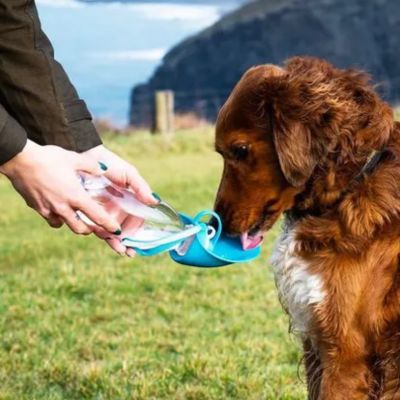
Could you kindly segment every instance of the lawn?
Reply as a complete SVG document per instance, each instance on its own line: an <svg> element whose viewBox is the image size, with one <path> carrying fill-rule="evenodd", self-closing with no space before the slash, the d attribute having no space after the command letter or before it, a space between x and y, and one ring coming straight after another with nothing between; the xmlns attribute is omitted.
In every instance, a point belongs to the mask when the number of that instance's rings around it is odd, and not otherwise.
<svg viewBox="0 0 400 400"><path fill-rule="evenodd" d="M251 264L233 266L215 270L188 268L174 264L167 255L147 259L137 258L133 260L117 256L95 238L73 236L67 229L52 230L31 211L3 178L0 182L0 224L2 229L0 247L0 399L47 399L171 399L175 400L230 399L306 399L303 378L298 378L299 346L296 339L287 333L287 319L279 306L268 259L276 232L271 232L260 259ZM191 214L211 207L221 171L221 160L212 150L212 132L204 130L197 132L179 132L172 142L141 133L134 136L105 137L107 144L136 165L158 193L179 210Z"/></svg>

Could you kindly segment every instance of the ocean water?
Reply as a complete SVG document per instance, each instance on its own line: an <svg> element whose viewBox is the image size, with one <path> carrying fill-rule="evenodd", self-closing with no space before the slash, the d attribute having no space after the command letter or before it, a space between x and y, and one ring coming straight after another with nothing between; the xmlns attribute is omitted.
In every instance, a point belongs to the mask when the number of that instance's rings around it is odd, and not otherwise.
<svg viewBox="0 0 400 400"><path fill-rule="evenodd" d="M189 2L172 3L138 3L130 4L113 2L105 3L84 4L75 0L36 0L44 30L50 38L55 48L56 57L63 65L82 98L85 99L93 115L98 118L106 118L121 126L127 123L130 91L133 86L148 79L168 49L185 38L214 23L222 13L236 5L235 0L231 3L199 4L194 5Z"/></svg>

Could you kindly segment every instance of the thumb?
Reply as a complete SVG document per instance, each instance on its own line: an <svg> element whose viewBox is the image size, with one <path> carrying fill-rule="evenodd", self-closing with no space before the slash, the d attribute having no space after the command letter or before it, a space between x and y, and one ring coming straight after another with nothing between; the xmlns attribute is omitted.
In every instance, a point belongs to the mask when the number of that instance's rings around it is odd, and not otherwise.
<svg viewBox="0 0 400 400"><path fill-rule="evenodd" d="M146 204L155 205L159 203L160 199L153 194L151 189L149 185L136 169L131 167L132 168L128 168L125 172L126 176L126 185L132 189L139 200Z"/></svg>
<svg viewBox="0 0 400 400"><path fill-rule="evenodd" d="M79 171L88 173L95 176L99 176L104 175L108 168L107 165L102 162L98 162L94 160L90 157L88 157L84 155L78 154L76 158L76 167Z"/></svg>

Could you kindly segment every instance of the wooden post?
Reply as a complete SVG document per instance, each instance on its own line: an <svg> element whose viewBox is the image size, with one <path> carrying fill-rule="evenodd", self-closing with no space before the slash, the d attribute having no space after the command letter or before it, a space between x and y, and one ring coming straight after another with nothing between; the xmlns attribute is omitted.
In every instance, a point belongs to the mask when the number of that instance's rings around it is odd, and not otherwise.
<svg viewBox="0 0 400 400"><path fill-rule="evenodd" d="M155 107L154 120L153 133L166 134L170 134L174 132L174 91L157 91L155 94Z"/></svg>

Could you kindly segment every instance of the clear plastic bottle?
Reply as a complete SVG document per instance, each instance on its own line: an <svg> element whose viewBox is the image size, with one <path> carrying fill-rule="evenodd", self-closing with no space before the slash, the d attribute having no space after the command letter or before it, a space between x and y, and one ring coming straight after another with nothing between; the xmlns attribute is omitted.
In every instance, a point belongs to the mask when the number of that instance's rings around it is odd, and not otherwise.
<svg viewBox="0 0 400 400"><path fill-rule="evenodd" d="M142 221L138 226L137 231L131 234L129 238L123 238L129 240L138 246L147 249L166 243L172 238L180 237L185 238L189 235L191 227L185 226L177 212L165 202L161 201L156 205L146 205L142 203L135 197L134 193L129 190L118 187L104 177L97 177L86 174L80 174L80 178L82 185L92 198L100 203L105 205L110 202L128 214ZM82 219L87 223L92 223L86 216L81 214Z"/></svg>

